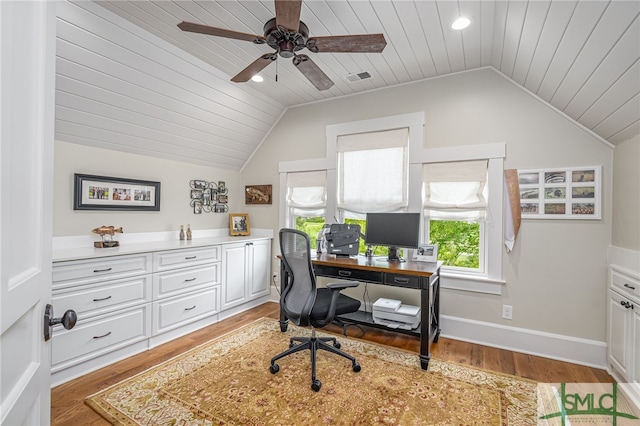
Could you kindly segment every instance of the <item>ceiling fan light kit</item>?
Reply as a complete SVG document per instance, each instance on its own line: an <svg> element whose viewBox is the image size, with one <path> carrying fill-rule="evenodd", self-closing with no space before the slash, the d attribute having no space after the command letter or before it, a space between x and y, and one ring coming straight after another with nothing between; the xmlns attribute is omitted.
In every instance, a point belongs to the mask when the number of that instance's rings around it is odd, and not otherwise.
<svg viewBox="0 0 640 426"><path fill-rule="evenodd" d="M302 0L275 0L276 17L266 22L263 29L264 36L250 34L183 21L177 26L183 31L191 32L252 42L256 44L266 44L275 50L271 53L264 54L231 79L234 82L246 82L275 60L278 55L284 58L291 58L295 67L319 90L326 90L334 85L333 81L314 63L308 55L297 53L305 48L313 53L381 53L386 45L386 41L383 34L370 34L309 37L309 29L300 19Z"/></svg>

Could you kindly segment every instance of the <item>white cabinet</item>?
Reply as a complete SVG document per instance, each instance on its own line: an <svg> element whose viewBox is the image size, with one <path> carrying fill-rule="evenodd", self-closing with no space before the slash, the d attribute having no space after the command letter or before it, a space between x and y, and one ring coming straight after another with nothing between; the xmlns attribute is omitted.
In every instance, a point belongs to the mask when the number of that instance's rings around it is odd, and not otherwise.
<svg viewBox="0 0 640 426"><path fill-rule="evenodd" d="M83 259L72 257L54 261L52 274L53 304L56 318L69 309L76 311L78 318L76 326L68 331L60 325L55 325L52 337L52 382L54 386L218 321L220 312L225 308L234 307L226 315L231 315L261 303L258 298L269 294L269 277L271 242L269 238L230 243L222 242L183 246L183 242L173 244L159 243L156 251L151 243L139 252L116 255L106 249L103 254L92 251Z"/></svg>
<svg viewBox="0 0 640 426"><path fill-rule="evenodd" d="M150 253L96 259L80 260L54 263L52 272L53 282L52 300L56 316L60 316L68 309L74 310L79 318L76 325L72 330L66 330L60 325L55 326L52 337L52 384L75 377L88 369L95 369L112 362L106 359L116 350L129 355L146 349L146 341L151 335L152 266Z"/></svg>
<svg viewBox="0 0 640 426"><path fill-rule="evenodd" d="M270 240L257 240L238 243L224 244L222 252L222 304L221 309L231 308L269 293L269 262L271 250Z"/></svg>
<svg viewBox="0 0 640 426"><path fill-rule="evenodd" d="M608 321L607 336L608 344L607 355L609 367L614 377L621 382L627 382L640 396L640 277L636 277L634 273L611 266L610 271L610 287L608 291Z"/></svg>
<svg viewBox="0 0 640 426"><path fill-rule="evenodd" d="M153 276L153 324L152 335L156 336L162 333L180 328L199 320L211 317L218 313L220 308L219 298L221 273L220 246L213 246L196 249L187 249L159 252L153 254L155 272ZM191 331L188 327L184 332ZM212 323L218 320L214 317ZM177 337L173 334L170 338Z"/></svg>

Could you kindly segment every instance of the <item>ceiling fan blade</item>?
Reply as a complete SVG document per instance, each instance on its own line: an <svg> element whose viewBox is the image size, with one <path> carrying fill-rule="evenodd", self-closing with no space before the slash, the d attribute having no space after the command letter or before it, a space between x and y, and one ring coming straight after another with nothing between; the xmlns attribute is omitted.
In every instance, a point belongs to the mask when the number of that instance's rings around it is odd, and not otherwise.
<svg viewBox="0 0 640 426"><path fill-rule="evenodd" d="M306 55L302 54L294 57L293 63L311 83L320 91L328 89L334 85L333 81Z"/></svg>
<svg viewBox="0 0 640 426"><path fill-rule="evenodd" d="M183 21L177 25L183 31L185 31L210 35L234 39L255 42L253 43L261 44L266 42L265 37L258 35L234 31L200 24Z"/></svg>
<svg viewBox="0 0 640 426"><path fill-rule="evenodd" d="M322 36L310 38L307 43L307 48L314 53L323 52L341 52L364 53L381 53L387 44L383 34L378 34L347 35L337 36Z"/></svg>
<svg viewBox="0 0 640 426"><path fill-rule="evenodd" d="M285 28L291 31L298 32L300 17L302 0L275 0L276 24Z"/></svg>
<svg viewBox="0 0 640 426"><path fill-rule="evenodd" d="M276 59L275 53L263 55L256 60L235 76L230 81L237 82L244 82L248 81L252 77L263 69Z"/></svg>

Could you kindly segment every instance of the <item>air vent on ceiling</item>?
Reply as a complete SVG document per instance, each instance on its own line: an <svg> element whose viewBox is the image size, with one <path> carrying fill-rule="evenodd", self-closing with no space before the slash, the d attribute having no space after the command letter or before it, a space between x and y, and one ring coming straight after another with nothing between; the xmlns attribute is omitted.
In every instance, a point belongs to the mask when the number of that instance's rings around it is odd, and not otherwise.
<svg viewBox="0 0 640 426"><path fill-rule="evenodd" d="M346 78L348 82L352 83L372 78L372 75L368 72L367 71L363 71L363 72L351 74L347 75Z"/></svg>

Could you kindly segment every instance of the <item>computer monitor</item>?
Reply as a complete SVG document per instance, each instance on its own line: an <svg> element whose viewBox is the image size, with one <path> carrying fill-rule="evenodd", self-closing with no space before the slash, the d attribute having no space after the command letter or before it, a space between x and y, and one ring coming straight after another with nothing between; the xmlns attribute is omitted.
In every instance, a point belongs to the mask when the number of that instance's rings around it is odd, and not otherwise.
<svg viewBox="0 0 640 426"><path fill-rule="evenodd" d="M369 245L387 246L389 248L388 261L401 261L399 254L398 248L418 248L420 237L420 213L367 213L366 218L366 225L365 242Z"/></svg>

